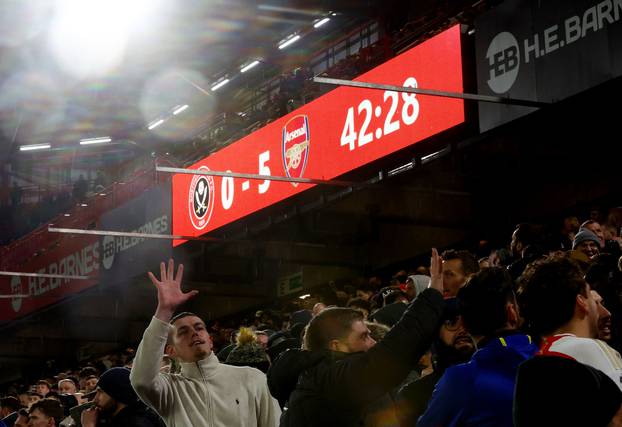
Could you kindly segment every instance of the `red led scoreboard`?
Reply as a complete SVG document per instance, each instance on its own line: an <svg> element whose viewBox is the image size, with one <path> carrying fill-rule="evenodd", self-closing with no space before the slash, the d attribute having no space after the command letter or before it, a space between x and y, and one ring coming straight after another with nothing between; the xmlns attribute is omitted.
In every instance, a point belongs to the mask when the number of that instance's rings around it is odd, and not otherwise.
<svg viewBox="0 0 622 427"><path fill-rule="evenodd" d="M463 100L358 88L340 87L190 166L194 169L321 179L332 179L464 122ZM297 184L286 182L251 180L237 178L178 174L173 177L173 235L200 236L259 210L311 188L312 184ZM461 51L459 26L455 26L360 76L355 80L375 83L415 87L455 92L463 92ZM175 241L175 246L185 241Z"/></svg>

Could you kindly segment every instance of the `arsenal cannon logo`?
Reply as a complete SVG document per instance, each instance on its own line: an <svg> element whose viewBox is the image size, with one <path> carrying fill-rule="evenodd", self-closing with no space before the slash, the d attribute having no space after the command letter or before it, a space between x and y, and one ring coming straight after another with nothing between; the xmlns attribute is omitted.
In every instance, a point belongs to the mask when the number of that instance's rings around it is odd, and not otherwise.
<svg viewBox="0 0 622 427"><path fill-rule="evenodd" d="M289 120L285 125L283 129L282 146L282 153L283 163L286 175L291 178L302 178L307 164L310 144L310 133L308 119L307 115L298 115ZM291 183L296 187L299 183Z"/></svg>

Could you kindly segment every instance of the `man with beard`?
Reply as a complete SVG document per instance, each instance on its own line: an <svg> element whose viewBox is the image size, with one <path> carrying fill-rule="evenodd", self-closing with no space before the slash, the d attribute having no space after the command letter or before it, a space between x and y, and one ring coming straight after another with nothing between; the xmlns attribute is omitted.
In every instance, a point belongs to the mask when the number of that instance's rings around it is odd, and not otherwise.
<svg viewBox="0 0 622 427"><path fill-rule="evenodd" d="M105 426L118 427L164 427L162 420L140 400L131 386L129 377L130 373L129 369L118 367L107 370L99 379L93 401L94 407L82 412L81 421L83 427L95 427L101 424L100 418L106 418Z"/></svg>
<svg viewBox="0 0 622 427"><path fill-rule="evenodd" d="M434 357L434 369L432 373L405 385L398 393L398 413L402 427L415 426L418 418L424 413L436 384L442 376L447 368L456 364L468 362L475 350L475 345L472 338L465 330L460 317L456 298L450 298L445 300L446 305L438 337L433 345Z"/></svg>
<svg viewBox="0 0 622 427"><path fill-rule="evenodd" d="M514 291L514 283L506 269L499 267L491 267L474 275L458 293L458 303L464 326L474 339L478 349L468 363L459 364L448 368L437 384L425 413L418 420L418 427L466 426L489 427L513 427L512 408L516 373L520 364L533 356L537 349L530 336L519 333L520 315Z"/></svg>

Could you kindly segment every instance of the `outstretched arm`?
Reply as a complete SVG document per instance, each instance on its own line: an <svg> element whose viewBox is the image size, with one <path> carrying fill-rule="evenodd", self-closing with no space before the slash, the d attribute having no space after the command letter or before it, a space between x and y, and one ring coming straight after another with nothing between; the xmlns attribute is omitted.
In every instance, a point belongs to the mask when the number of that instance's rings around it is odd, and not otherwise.
<svg viewBox="0 0 622 427"><path fill-rule="evenodd" d="M167 267L163 261L160 265L161 277L159 281L154 274L149 271L148 275L154 285L157 289L158 297L158 305L154 317L164 322L169 322L175 310L181 305L199 293L195 290L185 293L181 291L181 284L184 268L182 263L178 267L177 274L174 276L174 260L170 259Z"/></svg>
<svg viewBox="0 0 622 427"><path fill-rule="evenodd" d="M432 252L431 273L432 278L428 289L424 290L409 306L401 318L386 335L383 339L367 352L350 357L332 365L322 378L328 390L341 399L345 396L351 396L354 402L360 405L367 404L400 384L422 355L428 350L438 333L442 313L445 305L442 295L442 262L435 248ZM358 390L353 394L350 390Z"/></svg>
<svg viewBox="0 0 622 427"><path fill-rule="evenodd" d="M442 260L436 248L432 248L432 252L430 268L430 275L431 279L430 282L429 287L437 290L442 293L444 292L444 288L442 270Z"/></svg>
<svg viewBox="0 0 622 427"><path fill-rule="evenodd" d="M168 268L162 261L160 280L149 271L149 276L158 293L158 305L154 317L145 331L143 338L137 350L130 376L131 383L141 399L155 409L163 418L167 418L168 413L171 406L173 397L170 388L170 384L165 375L160 373L160 364L168 338L169 333L172 327L169 323L174 311L181 305L196 295L197 291L185 293L181 291L181 283L183 275L183 265L179 265L176 276L174 273L174 262L171 258L168 263Z"/></svg>

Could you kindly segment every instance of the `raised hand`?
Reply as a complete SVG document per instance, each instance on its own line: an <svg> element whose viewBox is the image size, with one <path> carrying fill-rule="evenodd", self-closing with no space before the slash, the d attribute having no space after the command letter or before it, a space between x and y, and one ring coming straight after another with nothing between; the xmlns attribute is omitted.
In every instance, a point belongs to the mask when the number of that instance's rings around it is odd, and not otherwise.
<svg viewBox="0 0 622 427"><path fill-rule="evenodd" d="M429 287L437 290L442 293L444 292L443 284L442 265L442 260L436 248L432 248L432 253L430 269L430 274L431 278L430 282Z"/></svg>
<svg viewBox="0 0 622 427"><path fill-rule="evenodd" d="M158 306L156 312L155 317L165 322L169 322L174 312L178 307L199 293L195 290L185 293L181 289L181 285L183 274L183 263L178 266L177 274L174 276L174 263L173 259L169 259L168 264L168 269L164 262L160 263L161 276L159 281L154 274L149 271L148 275L154 285L156 286L158 294Z"/></svg>

